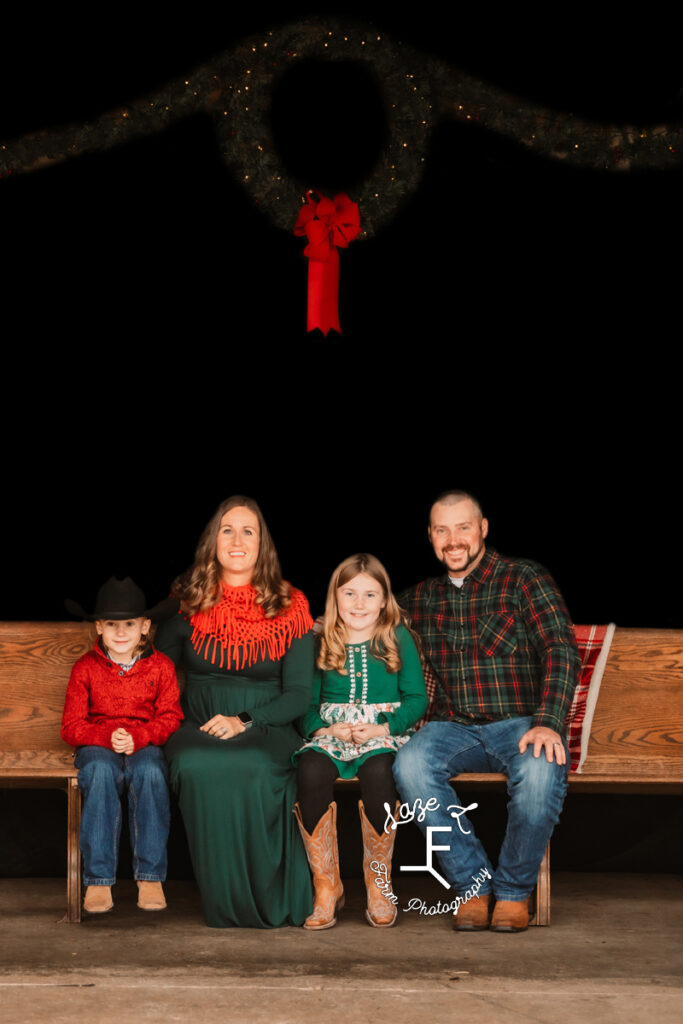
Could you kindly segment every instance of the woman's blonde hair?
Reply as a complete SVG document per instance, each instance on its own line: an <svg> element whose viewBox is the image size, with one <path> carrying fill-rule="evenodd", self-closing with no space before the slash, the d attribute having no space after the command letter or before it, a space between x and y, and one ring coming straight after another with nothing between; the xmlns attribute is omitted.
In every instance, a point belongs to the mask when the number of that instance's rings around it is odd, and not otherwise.
<svg viewBox="0 0 683 1024"><path fill-rule="evenodd" d="M218 531L223 517L229 511L238 507L245 507L254 513L259 523L259 551L251 582L257 592L256 602L261 605L267 618L278 616L291 602L290 585L282 578L280 564L274 544L258 504L251 498L241 495L233 495L221 503L202 533L195 554L193 565L178 577L172 584L172 592L180 601L182 610L191 615L200 610L205 611L217 604L221 598L220 567L216 557Z"/></svg>
<svg viewBox="0 0 683 1024"><path fill-rule="evenodd" d="M398 672L402 666L395 630L403 621L400 609L392 593L390 579L382 563L371 554L359 553L346 558L335 570L329 583L317 664L323 670L335 670L342 674L348 673L344 667L346 659L346 630L339 614L337 602L337 590L358 575L365 574L373 578L382 588L385 606L380 612L370 644L370 652L385 663L389 672Z"/></svg>

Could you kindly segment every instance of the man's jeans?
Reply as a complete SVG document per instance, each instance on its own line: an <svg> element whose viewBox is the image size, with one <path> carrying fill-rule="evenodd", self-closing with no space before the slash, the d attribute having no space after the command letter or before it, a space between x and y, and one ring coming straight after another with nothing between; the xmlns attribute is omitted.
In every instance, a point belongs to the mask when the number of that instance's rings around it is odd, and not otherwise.
<svg viewBox="0 0 683 1024"><path fill-rule="evenodd" d="M478 891L480 895L493 891L498 899L518 901L525 899L534 889L539 865L562 808L567 787L568 765L547 762L544 748L536 759L530 745L522 755L518 750L519 740L531 726L530 717L516 717L482 725L464 725L454 722L432 722L423 727L399 751L395 759L394 774L401 799L411 805L419 798L424 804L433 796L440 807L437 811L428 811L419 826L423 832L430 826L451 826L451 832L434 832L433 846L450 846L450 850L437 853L443 873L458 895L464 895L476 875L486 868L492 876L492 881L485 880ZM463 772L501 772L508 776L508 823L495 874L466 814L454 819L447 808L461 803L449 782L450 777Z"/></svg>
<svg viewBox="0 0 683 1024"><path fill-rule="evenodd" d="M77 749L75 764L79 770L78 783L83 795L80 841L84 867L83 876L85 885L111 885L115 883L122 815L120 798L127 788L128 796L129 824L135 880L165 881L167 858L166 848L170 824L170 807L165 756L159 747L151 745L124 756L102 746L83 746Z"/></svg>

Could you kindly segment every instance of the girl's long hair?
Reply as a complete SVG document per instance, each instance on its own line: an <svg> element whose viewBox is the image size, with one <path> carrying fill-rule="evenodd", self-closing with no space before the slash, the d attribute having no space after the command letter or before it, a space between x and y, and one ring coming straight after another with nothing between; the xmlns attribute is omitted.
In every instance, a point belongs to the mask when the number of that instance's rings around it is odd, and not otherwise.
<svg viewBox="0 0 683 1024"><path fill-rule="evenodd" d="M344 667L346 659L346 628L339 615L337 601L337 590L359 574L365 574L371 577L381 586L386 604L380 613L370 644L370 652L385 663L389 672L394 673L400 670L401 662L395 630L403 621L402 614L392 593L390 579L382 563L371 554L359 553L349 557L336 568L329 583L317 664L323 670L335 670L342 674L348 674Z"/></svg>
<svg viewBox="0 0 683 1024"><path fill-rule="evenodd" d="M221 503L202 533L196 550L193 564L172 583L172 594L179 598L182 610L187 614L191 615L200 610L205 611L217 604L221 597L220 566L216 557L218 531L223 517L229 511L237 507L245 507L256 515L259 525L259 551L251 582L257 592L256 602L263 607L266 617L271 618L281 613L291 603L290 586L282 577L277 552L261 511L254 499L241 495L233 495Z"/></svg>

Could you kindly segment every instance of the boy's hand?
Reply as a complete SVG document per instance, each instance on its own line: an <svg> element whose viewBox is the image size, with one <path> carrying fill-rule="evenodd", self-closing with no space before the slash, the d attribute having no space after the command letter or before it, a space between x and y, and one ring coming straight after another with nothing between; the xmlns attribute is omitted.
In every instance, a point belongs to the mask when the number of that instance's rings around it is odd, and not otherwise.
<svg viewBox="0 0 683 1024"><path fill-rule="evenodd" d="M132 736L124 729L121 727L111 733L111 743L113 751L120 754L130 755L134 753L135 748Z"/></svg>

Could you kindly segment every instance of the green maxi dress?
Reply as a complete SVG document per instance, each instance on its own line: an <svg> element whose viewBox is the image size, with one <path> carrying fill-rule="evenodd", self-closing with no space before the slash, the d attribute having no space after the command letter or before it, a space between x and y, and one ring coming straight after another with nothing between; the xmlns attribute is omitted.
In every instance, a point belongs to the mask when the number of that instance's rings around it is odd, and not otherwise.
<svg viewBox="0 0 683 1024"><path fill-rule="evenodd" d="M214 927L245 927L264 928L302 924L312 909L310 872L292 809L296 800L295 772L291 762L291 753L301 745L301 738L291 723L304 712L310 701L313 664L313 632L291 640L282 658L271 658L263 648L252 664L226 669L221 646L210 639L197 651L192 643L193 625L181 614L159 625L154 646L177 663L185 661L187 681L181 701L186 720L165 746L171 783L178 796L207 925ZM199 730L214 714L234 715L244 711L250 712L255 724L233 738L223 741Z"/></svg>

